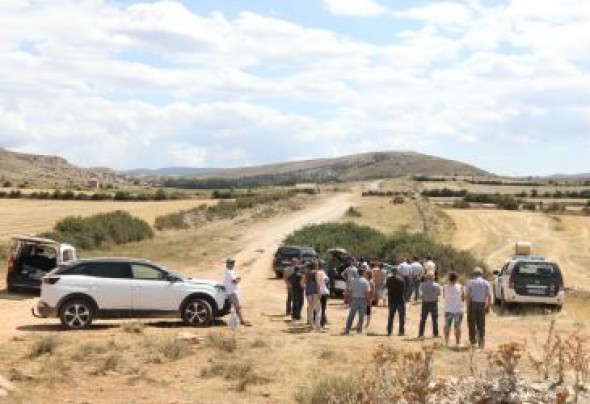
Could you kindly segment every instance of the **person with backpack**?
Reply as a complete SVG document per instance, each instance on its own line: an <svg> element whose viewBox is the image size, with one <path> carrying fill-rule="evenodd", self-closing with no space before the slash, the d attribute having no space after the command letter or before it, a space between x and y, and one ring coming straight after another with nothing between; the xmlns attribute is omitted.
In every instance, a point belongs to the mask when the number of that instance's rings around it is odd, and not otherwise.
<svg viewBox="0 0 590 404"><path fill-rule="evenodd" d="M299 265L293 267L293 272L288 278L289 287L291 288L292 300L292 307L291 316L293 322L301 320L301 314L303 306L304 294L304 287L303 276Z"/></svg>
<svg viewBox="0 0 590 404"><path fill-rule="evenodd" d="M321 307L320 302L320 293L317 281L318 262L314 260L308 263L308 268L304 278L305 280L305 292L307 303L307 324L313 328L316 328L316 324L314 321L314 316L320 317L320 311ZM317 329L319 329L319 323L318 321Z"/></svg>

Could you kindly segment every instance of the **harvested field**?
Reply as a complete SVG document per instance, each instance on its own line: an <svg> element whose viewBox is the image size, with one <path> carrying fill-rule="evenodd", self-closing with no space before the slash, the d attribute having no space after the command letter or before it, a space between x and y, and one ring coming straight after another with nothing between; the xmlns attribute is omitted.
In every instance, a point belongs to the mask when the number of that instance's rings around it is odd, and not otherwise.
<svg viewBox="0 0 590 404"><path fill-rule="evenodd" d="M51 229L56 222L68 216L75 215L86 216L118 210L124 210L152 224L157 216L199 206L204 203L215 204L216 200L187 200L165 201L134 202L96 201L60 201L16 199L0 199L0 244L6 243L12 234L36 234Z"/></svg>
<svg viewBox="0 0 590 404"><path fill-rule="evenodd" d="M515 242L521 240L532 242L533 253L544 256L558 263L564 272L566 286L573 286L590 290L590 217L581 216L551 215L540 213L518 211L486 210L447 210L446 212L456 224L457 229L452 242L455 247L470 250L480 257L493 269L499 268L507 257L513 254Z"/></svg>

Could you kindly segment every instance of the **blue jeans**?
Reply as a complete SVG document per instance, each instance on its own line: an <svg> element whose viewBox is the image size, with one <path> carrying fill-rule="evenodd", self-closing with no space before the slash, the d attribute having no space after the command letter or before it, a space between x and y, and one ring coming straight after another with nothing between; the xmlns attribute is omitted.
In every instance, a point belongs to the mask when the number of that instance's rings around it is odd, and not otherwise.
<svg viewBox="0 0 590 404"><path fill-rule="evenodd" d="M424 336L425 326L428 314L430 314L432 319L433 329L433 336L436 337L439 335L438 330L438 302L423 302L422 305L421 315L419 329L419 337Z"/></svg>
<svg viewBox="0 0 590 404"><path fill-rule="evenodd" d="M357 332L362 332L362 328L365 314L367 309L367 303L368 303L366 298L352 298L350 302L350 309L348 317L346 323L345 333L349 333L352 327L353 322L357 312L358 312L359 318L357 326Z"/></svg>
<svg viewBox="0 0 590 404"><path fill-rule="evenodd" d="M399 314L399 334L405 334L405 322L406 308L404 302L394 302L388 301L388 311L387 334L391 335L393 327L393 323L396 312L400 313Z"/></svg>

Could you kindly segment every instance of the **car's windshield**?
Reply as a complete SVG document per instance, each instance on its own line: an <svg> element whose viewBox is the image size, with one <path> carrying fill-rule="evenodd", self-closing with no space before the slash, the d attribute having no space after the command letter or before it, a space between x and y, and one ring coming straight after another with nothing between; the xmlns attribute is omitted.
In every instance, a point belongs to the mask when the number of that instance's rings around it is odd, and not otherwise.
<svg viewBox="0 0 590 404"><path fill-rule="evenodd" d="M300 254L300 250L296 249L279 249L278 253L276 254L278 255L284 260L289 260L293 258L299 258Z"/></svg>
<svg viewBox="0 0 590 404"><path fill-rule="evenodd" d="M527 276L548 277L556 277L559 273L559 269L554 263L548 262L520 262L515 265L514 272L517 275Z"/></svg>

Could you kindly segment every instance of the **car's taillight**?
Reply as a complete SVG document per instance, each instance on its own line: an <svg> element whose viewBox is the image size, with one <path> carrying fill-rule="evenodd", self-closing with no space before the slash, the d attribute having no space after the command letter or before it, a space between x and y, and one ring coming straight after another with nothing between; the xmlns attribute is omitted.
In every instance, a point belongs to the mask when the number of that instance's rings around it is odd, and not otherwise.
<svg viewBox="0 0 590 404"><path fill-rule="evenodd" d="M43 279L42 277L42 281L45 285L46 284L52 285L58 282L60 278L58 277L44 277Z"/></svg>
<svg viewBox="0 0 590 404"><path fill-rule="evenodd" d="M9 274L14 271L15 267L14 263L14 259L13 257L9 257L7 261L7 273L9 273Z"/></svg>
<svg viewBox="0 0 590 404"><path fill-rule="evenodd" d="M512 290L515 286L514 275L511 274L509 278L509 288L512 288Z"/></svg>
<svg viewBox="0 0 590 404"><path fill-rule="evenodd" d="M562 277L559 277L559 291L564 291L564 282Z"/></svg>

